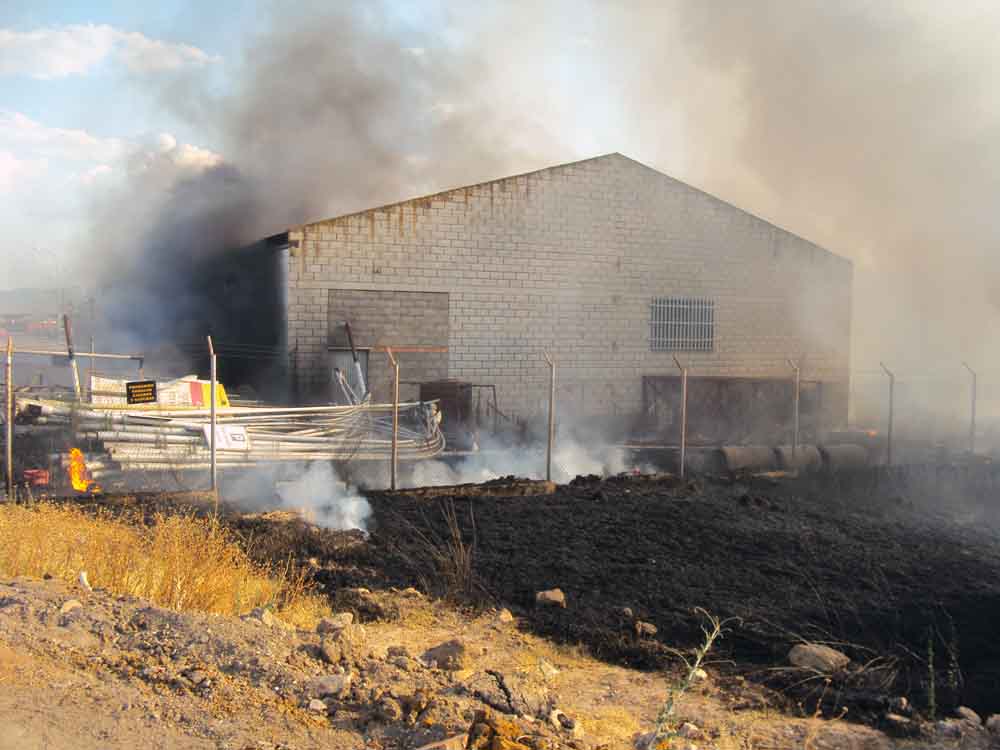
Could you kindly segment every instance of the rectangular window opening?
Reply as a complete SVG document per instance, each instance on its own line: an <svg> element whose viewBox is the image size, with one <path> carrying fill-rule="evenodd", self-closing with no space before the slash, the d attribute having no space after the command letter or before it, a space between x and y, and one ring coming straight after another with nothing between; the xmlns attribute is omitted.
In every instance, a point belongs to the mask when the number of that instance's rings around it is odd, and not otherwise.
<svg viewBox="0 0 1000 750"><path fill-rule="evenodd" d="M650 351L700 351L709 352L714 350L714 301L708 298L658 297L652 299L650 317Z"/></svg>

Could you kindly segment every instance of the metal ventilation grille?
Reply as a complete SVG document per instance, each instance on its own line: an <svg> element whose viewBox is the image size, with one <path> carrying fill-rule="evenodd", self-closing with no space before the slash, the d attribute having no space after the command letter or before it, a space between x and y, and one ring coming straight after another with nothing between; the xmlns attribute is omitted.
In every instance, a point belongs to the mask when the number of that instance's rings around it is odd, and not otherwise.
<svg viewBox="0 0 1000 750"><path fill-rule="evenodd" d="M651 300L650 327L650 351L714 351L714 301L704 298L658 297Z"/></svg>

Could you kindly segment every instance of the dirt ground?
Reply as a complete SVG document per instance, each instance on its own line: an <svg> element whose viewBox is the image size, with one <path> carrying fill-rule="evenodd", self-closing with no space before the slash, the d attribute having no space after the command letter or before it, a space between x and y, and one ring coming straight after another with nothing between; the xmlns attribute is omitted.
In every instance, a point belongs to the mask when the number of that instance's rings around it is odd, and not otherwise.
<svg viewBox="0 0 1000 750"><path fill-rule="evenodd" d="M697 725L696 738L677 748L999 748L1000 738L976 723L952 719L907 722L905 733L888 721L894 711L929 719L928 687L933 674L937 718L950 716L961 703L987 716L1000 710L1000 643L994 636L1000 618L1000 536L989 482L966 502L943 505L927 483L863 476L807 481L757 477L686 481L664 476L585 477L541 495L469 487L430 493L369 493L373 514L370 533L322 530L289 513L246 515L224 508L226 522L259 560L305 565L336 606L364 624L363 647L352 647L336 666L318 651L325 637L243 619L169 613L143 603L46 581L0 582L0 747L40 747L413 748L467 731L475 711L488 707L520 718L535 747L625 748L651 729L668 690L684 676L675 648L688 653L701 641L705 611L726 620L726 632L708 657L707 677L680 698L674 720ZM830 678L789 668L788 649L803 640L829 643L852 658L851 666ZM92 501L138 519L206 505L201 497L146 496ZM351 687L326 699L321 713L309 710L309 681L342 671L352 673ZM429 647L459 637L468 657L458 670L441 670L422 656ZM456 593L447 576L456 541L471 557L470 587ZM556 586L566 593L567 607L536 607L535 593ZM572 717L573 731L545 720L554 707ZM58 611L72 597L83 603L65 616ZM510 607L515 622L499 621L500 607ZM636 632L637 621L655 626L656 634Z"/></svg>
<svg viewBox="0 0 1000 750"><path fill-rule="evenodd" d="M471 616L409 590L374 593L353 590L348 597L362 618L381 611L380 621L351 626L350 647L335 665L317 651L331 636L295 630L262 616L235 618L174 613L137 600L50 581L18 579L0 585L0 749L193 748L245 750L304 750L310 748L415 748L454 737L459 749L477 711L490 710L516 720L522 748L627 748L652 727L673 676L636 671L597 660L575 647L559 646L522 630L520 621L505 621L495 609ZM896 743L874 730L845 722L792 717L769 708L766 691L747 683L740 689L747 708L732 705L733 686L721 687L711 666L705 679L679 698L675 713L676 725L688 723L692 741L671 746L730 749L853 748L860 750L942 747L939 737ZM947 747L992 748L986 729L954 720L955 738ZM464 645L463 663L446 668L427 659L427 649L457 639ZM317 679L351 680L315 704ZM554 707L562 711L575 727L556 729L540 715Z"/></svg>

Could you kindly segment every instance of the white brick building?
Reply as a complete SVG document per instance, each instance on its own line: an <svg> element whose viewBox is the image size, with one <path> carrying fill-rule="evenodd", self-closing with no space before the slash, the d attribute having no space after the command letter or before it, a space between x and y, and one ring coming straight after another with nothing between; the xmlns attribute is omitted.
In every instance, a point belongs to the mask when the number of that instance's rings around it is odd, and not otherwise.
<svg viewBox="0 0 1000 750"><path fill-rule="evenodd" d="M789 380L788 358L803 359L803 378L823 383L822 410L832 422L847 418L852 263L726 203L619 154L611 154L300 226L267 241L280 250L287 349L291 352L290 376L302 398L330 393L331 352L346 345L342 323L349 319L359 347L395 346L448 349L401 354L404 382L446 377L498 386L500 410L526 418L545 411L548 371L541 352L549 350L558 362L560 412L582 415L637 414L643 407L643 376L676 376L675 355L691 368L691 377ZM376 398L388 397L385 355L372 352L368 364Z"/></svg>

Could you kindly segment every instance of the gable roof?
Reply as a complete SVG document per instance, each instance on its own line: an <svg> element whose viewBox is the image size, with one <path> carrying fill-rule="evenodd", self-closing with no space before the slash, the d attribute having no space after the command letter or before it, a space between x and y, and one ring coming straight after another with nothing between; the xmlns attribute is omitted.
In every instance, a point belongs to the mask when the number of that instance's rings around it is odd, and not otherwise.
<svg viewBox="0 0 1000 750"><path fill-rule="evenodd" d="M593 162L619 159L657 176L675 183L708 199L770 226L791 237L801 241L822 252L849 263L853 262L831 251L776 224L741 208L701 189L684 182L639 161L618 152L608 153L485 181L447 189L424 195L367 208L294 226L285 231L269 237L264 240L270 244L283 245L288 243L288 232L299 230L304 227L350 219L380 212L387 212L404 206L428 204L436 199L447 200L458 194L467 194L471 191L547 173L556 172Z"/></svg>

